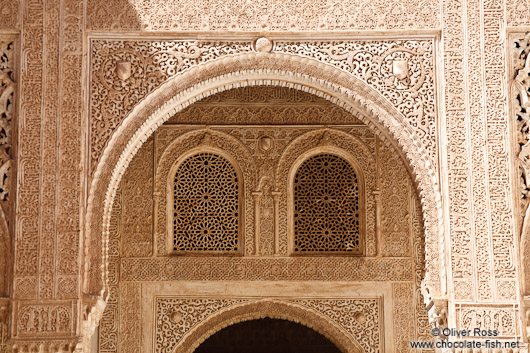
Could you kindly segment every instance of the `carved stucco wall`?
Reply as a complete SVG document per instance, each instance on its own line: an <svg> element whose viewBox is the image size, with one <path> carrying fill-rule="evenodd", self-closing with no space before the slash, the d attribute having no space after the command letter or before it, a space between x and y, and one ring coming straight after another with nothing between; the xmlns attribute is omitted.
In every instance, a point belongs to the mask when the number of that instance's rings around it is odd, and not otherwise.
<svg viewBox="0 0 530 353"><path fill-rule="evenodd" d="M304 92L283 87L257 86L229 90L201 100L174 116L144 143L129 165L118 190L110 222L109 257L109 299L99 331L99 352L136 352L151 346L158 352L186 352L204 339L202 331L212 333L228 324L269 314L303 321L306 315L323 315L322 328L327 330L336 325L367 352L378 352L385 327L391 329L394 339L384 351L407 352L410 339L429 339L430 325L420 289L424 265L424 245L421 209L407 169L393 147L387 145L356 117L326 100ZM285 245L279 247L279 256L272 257L276 236L279 244L287 244L285 187L290 164L306 151L315 148L324 150L332 145L352 154L366 176L366 208L367 228L366 257L289 257ZM240 166L249 170L245 175L245 199L248 209L244 216L245 257L210 256L206 257L168 256L166 248L167 228L166 199L168 172L179 156L199 147L217 148L231 154ZM356 296L340 300L330 293L311 299L297 300L299 293L282 290L284 310L263 308L258 315L237 306L247 303L254 305L274 294L267 287L267 281L305 281L348 282L350 287L368 280L389 284L391 301L387 325L383 327L381 298L368 299ZM233 288L248 281L264 283L258 298L205 294L194 288L193 281L228 281ZM191 288L190 296L163 295L155 290L145 292L149 285L161 281ZM255 215L273 213L271 224L277 217L281 228L267 236L267 230L256 226ZM264 180L277 186L268 191L278 190L278 212L266 203L255 203L256 189L262 199L268 196ZM380 223L376 226L375 201L371 194L378 189L386 202L380 202ZM264 136L270 137L272 147L266 151L260 146L260 138ZM218 319L232 310L239 312L240 319L223 320ZM156 308L150 316L142 314L142 306ZM256 251L254 239L259 239L261 247ZM358 349L342 345L350 353ZM241 285L240 293L245 293L245 285Z"/></svg>
<svg viewBox="0 0 530 353"><path fill-rule="evenodd" d="M100 107L93 112L96 123L91 130L94 147L91 157L97 161L102 152L104 159L100 161L92 179L88 200L88 236L91 242L86 251L91 291L99 291L106 274L100 277L102 259L97 256L101 248L101 236L105 242L108 235L106 226L116 185L130 160L143 141L162 122L170 117L168 113L178 111L196 99L224 89L228 85L227 78L231 79L229 87L264 83L295 87L320 95L342 106L378 131L383 140L396 146L396 152L405 149L414 169L421 190L427 239L427 256L429 264L425 277L428 289L437 297L444 286L442 279L445 275L441 252L444 245L442 233L440 200L437 180L435 151L432 146L436 145L434 97L433 59L434 39L398 41L385 41L363 40L343 42L331 41L291 42L260 40L245 46L244 42L173 41L169 42L143 41L141 47L131 48L126 41L102 41L95 39L94 44L109 56L103 59L95 52L91 101ZM131 94L145 94L156 87L157 65L132 66L131 61L148 63L162 59L161 67L171 73L186 69L155 90L142 105L138 107L109 140L109 130L114 130L122 112L116 111L118 119L109 120L107 110L126 105ZM193 96L180 105L176 103L183 94ZM103 168L103 162L117 164L115 169ZM112 100L105 99L105 92L112 92ZM189 66L198 60L206 60L201 65ZM306 55L294 55L297 47ZM243 54L226 55L238 50L243 50ZM248 81L248 75L259 78L255 81ZM301 85L284 81L288 77ZM373 90L378 88L387 100ZM344 102L352 100L358 102L354 105ZM213 87L206 93L202 93L206 87ZM165 110L156 109L161 103ZM114 72L104 67L115 67ZM102 100L96 98L103 93ZM103 203L105 208L96 206Z"/></svg>
<svg viewBox="0 0 530 353"><path fill-rule="evenodd" d="M301 2L288 5L269 2L233 3L201 8L193 6L196 2L166 11L148 1L92 0L86 2L67 0L55 2L2 0L0 4L2 31L20 30L19 114L16 245L12 307L39 309L36 303L46 298L52 306L66 308L74 323L72 332L59 335L50 331L46 342L35 337L23 339L17 336L16 325L11 325L10 336L17 338L20 350L30 349L27 343L32 342L52 351L61 343L72 349L81 332L80 318L85 316L84 305L94 307L95 297L81 298L82 269L77 245L81 242L80 220L83 214L85 177L89 169L83 155L88 117L82 113L82 81L89 68L82 66L83 29L107 32L173 30L181 31L224 30L257 31L268 30L287 31L409 30L433 30L441 32L438 86L445 88L438 96L440 117L438 134L442 148L439 156L444 206L448 216L445 220L448 266L447 299L458 315L449 315L450 325L475 325L468 318L486 318L496 314L490 308L492 304L508 312L511 322L518 320L517 241L520 231L515 226L514 211L518 182L510 183L509 151L517 142L508 135L508 84L514 78L507 73L507 31L528 26L530 7L526 1L449 0L414 2L363 1L327 6ZM81 309L74 314L68 301L62 298L74 300ZM403 32L382 32L400 37Z"/></svg>
<svg viewBox="0 0 530 353"><path fill-rule="evenodd" d="M56 2L32 1L1 1L0 8L2 21L0 26L17 37L21 47L16 51L19 62L19 76L17 111L18 115L17 162L16 218L14 237L14 274L11 296L8 337L12 339L11 344L21 351L29 349L42 349L46 351L73 350L79 341L80 330L78 313L82 311L79 285L81 281L79 244L81 239L80 226L82 203L84 167L82 163L83 129L81 108L83 75L82 71L83 5L80 1L69 0ZM41 325L25 320L37 315L42 317L55 315L55 319Z"/></svg>

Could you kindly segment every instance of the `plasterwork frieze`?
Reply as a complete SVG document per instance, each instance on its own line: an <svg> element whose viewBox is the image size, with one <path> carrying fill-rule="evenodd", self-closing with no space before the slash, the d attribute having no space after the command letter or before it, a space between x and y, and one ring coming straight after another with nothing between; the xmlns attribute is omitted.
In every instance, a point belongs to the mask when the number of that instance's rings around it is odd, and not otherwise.
<svg viewBox="0 0 530 353"><path fill-rule="evenodd" d="M64 301L60 302L56 301L49 302L43 301L39 302L32 302L18 303L14 309L14 314L16 325L15 335L13 336L15 339L33 337L49 337L50 335L61 336L67 336L75 333L76 323L76 301Z"/></svg>
<svg viewBox="0 0 530 353"><path fill-rule="evenodd" d="M188 280L249 280L253 281L276 280L369 281L413 281L413 261L408 258L384 258L380 259L348 258L349 259L327 257L305 258L242 258L214 257L206 260L202 257L187 257L183 258L174 257L170 258L126 258L121 260L120 265L122 281L165 281Z"/></svg>
<svg viewBox="0 0 530 353"><path fill-rule="evenodd" d="M257 1L247 2L240 0L232 2L212 4L206 1L191 1L175 3L171 2L163 3L152 0L136 0L132 1L118 0L105 1L101 0L89 0L88 5L88 29L104 31L121 30L168 31L314 31L370 29L437 29L440 25L439 0L416 0L405 3L398 1L383 1L369 2L358 0L345 3L341 1L321 2L302 0L287 3L279 1Z"/></svg>

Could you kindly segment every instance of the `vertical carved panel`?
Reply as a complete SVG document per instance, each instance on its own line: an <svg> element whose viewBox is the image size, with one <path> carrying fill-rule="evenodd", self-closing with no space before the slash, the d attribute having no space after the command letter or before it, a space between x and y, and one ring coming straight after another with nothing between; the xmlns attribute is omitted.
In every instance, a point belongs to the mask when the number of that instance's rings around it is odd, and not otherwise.
<svg viewBox="0 0 530 353"><path fill-rule="evenodd" d="M432 340L432 327L429 320L424 298L421 292L422 281L424 276L425 266L437 266L438 262L434 263L429 258L429 264L426 265L427 261L425 257L425 243L422 212L420 201L415 193L411 192L410 198L411 226L412 240L413 246L412 248L414 260L414 301L416 340L428 341Z"/></svg>
<svg viewBox="0 0 530 353"><path fill-rule="evenodd" d="M444 50L445 104L447 108L446 119L448 146L447 152L448 198L450 204L449 217L449 231L451 238L451 270L455 288L459 282L471 288L470 293L473 293L474 252L473 245L472 216L471 212L472 204L471 194L472 180L469 172L472 166L468 149L470 142L468 127L466 90L467 81L465 65L466 61L464 49L467 45L465 36L464 1L460 0L443 0L444 19L443 28L445 34L444 39Z"/></svg>
<svg viewBox="0 0 530 353"><path fill-rule="evenodd" d="M268 181L263 188L263 193L260 198L259 205L260 218L259 216L260 225L259 228L260 232L259 237L260 243L259 245L260 255L273 255L275 250L275 212L274 201L272 193L272 186Z"/></svg>
<svg viewBox="0 0 530 353"><path fill-rule="evenodd" d="M14 53L15 45L13 41L8 41L4 42L0 42L0 297L8 295L8 275L12 272L7 268L10 266L11 254L10 218L11 214L11 188L13 181L11 177L12 165L12 130L15 106L14 95L15 88Z"/></svg>
<svg viewBox="0 0 530 353"><path fill-rule="evenodd" d="M6 353L8 352L7 339L7 326L5 323L1 322L0 323L0 353Z"/></svg>
<svg viewBox="0 0 530 353"><path fill-rule="evenodd" d="M120 334L119 339L118 351L121 353L140 353L140 339L141 335L140 328L141 323L140 316L140 310L141 306L140 297L140 283L130 283L126 282L120 284L120 297L125 300L120 300L119 315L120 316L119 329Z"/></svg>
<svg viewBox="0 0 530 353"><path fill-rule="evenodd" d="M149 256L152 252L153 226L153 140L152 136L138 152L130 164L123 178L122 185L123 211L122 219L123 225L123 230L122 255L125 257L138 256Z"/></svg>
<svg viewBox="0 0 530 353"><path fill-rule="evenodd" d="M526 297L530 292L530 243L529 230L527 216L530 199L530 94L530 61L528 61L528 56L530 52L530 31L523 36L512 43L514 51L514 68L515 73L514 84L515 90L513 100L515 115L514 120L516 127L516 147L517 159L516 164L520 178L519 184L521 195L519 199L520 218L519 221L523 226L521 244L523 252L524 284Z"/></svg>
<svg viewBox="0 0 530 353"><path fill-rule="evenodd" d="M386 146L383 142L379 141L379 178L381 185L381 194L383 198L381 205L382 244L381 249L383 256L411 256L410 216L410 203L409 186L411 183L408 174L395 151L391 148Z"/></svg>
<svg viewBox="0 0 530 353"><path fill-rule="evenodd" d="M109 228L109 251L108 255L109 259L108 277L109 295L105 309L99 327L99 353L110 353L117 352L119 335L118 329L120 321L119 318L119 301L120 297L119 288L120 273L119 269L120 263L120 251L121 235L123 234L121 226L122 222L122 188L120 184L115 197Z"/></svg>
<svg viewBox="0 0 530 353"><path fill-rule="evenodd" d="M394 338L396 353L406 353L410 352L409 342L414 341L415 323L414 312L410 298L413 298L413 285L410 283L392 283L393 301L393 318Z"/></svg>
<svg viewBox="0 0 530 353"><path fill-rule="evenodd" d="M23 48L21 60L24 64L21 68L21 77L20 98L21 102L20 117L20 130L18 144L17 211L14 298L35 298L37 294L37 277L38 273L37 262L39 242L39 192L41 175L40 170L40 154L41 124L43 101L42 94L43 90L44 72L42 65L43 59L43 38L44 31L43 22L44 10L41 1L36 1L25 5L23 16L24 28L21 38L21 44Z"/></svg>

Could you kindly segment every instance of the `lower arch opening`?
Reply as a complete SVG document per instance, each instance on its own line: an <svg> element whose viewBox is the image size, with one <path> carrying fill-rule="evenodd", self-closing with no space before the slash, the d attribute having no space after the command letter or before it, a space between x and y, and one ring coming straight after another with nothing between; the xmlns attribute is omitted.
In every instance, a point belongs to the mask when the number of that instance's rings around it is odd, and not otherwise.
<svg viewBox="0 0 530 353"><path fill-rule="evenodd" d="M248 352L259 353L342 353L331 341L329 341L326 337L306 326L291 321L279 319L264 318L241 322L224 328L211 336L200 345L194 353L246 353Z"/></svg>

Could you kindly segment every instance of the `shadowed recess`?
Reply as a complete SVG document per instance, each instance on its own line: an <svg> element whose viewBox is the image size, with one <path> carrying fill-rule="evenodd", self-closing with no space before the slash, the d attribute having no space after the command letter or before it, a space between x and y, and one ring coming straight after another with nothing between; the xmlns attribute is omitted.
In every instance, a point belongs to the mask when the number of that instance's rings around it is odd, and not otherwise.
<svg viewBox="0 0 530 353"><path fill-rule="evenodd" d="M210 337L199 346L194 353L246 353L250 352L255 353L338 353L342 352L325 337L312 329L297 323L285 320L264 318L264 319L247 321L229 326L221 330Z"/></svg>

